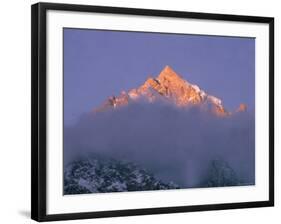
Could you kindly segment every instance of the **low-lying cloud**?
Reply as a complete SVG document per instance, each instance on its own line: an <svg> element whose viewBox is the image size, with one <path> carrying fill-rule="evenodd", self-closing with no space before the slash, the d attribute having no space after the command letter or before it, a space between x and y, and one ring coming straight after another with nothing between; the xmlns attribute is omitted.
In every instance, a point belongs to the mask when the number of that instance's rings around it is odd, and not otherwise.
<svg viewBox="0 0 281 224"><path fill-rule="evenodd" d="M137 163L151 172L157 177L165 181L173 181L183 186L192 187L199 185L209 168L210 161L217 159L225 161L234 169L238 177L246 183L254 183L255 169L255 130L254 113L246 112L235 114L229 117L224 118L218 117L206 112L202 112L199 108L193 107L185 109L181 109L162 103L133 103L128 106L101 113L84 115L77 124L64 128L64 155L65 163L69 163L73 160L92 154L102 155L120 160L125 160Z"/></svg>

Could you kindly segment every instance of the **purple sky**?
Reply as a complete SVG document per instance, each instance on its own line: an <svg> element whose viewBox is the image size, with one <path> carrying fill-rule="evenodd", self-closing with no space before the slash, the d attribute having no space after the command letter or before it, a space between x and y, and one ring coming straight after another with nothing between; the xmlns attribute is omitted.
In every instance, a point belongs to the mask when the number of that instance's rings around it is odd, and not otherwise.
<svg viewBox="0 0 281 224"><path fill-rule="evenodd" d="M223 103L227 110L231 111L236 109L240 103L246 103L250 110L254 110L255 74L255 40L251 38L238 38L192 35L164 34L150 33L106 31L64 28L64 119L66 125L75 122L80 115L98 106L108 97L112 95L118 95L123 90L127 90L140 86L149 75L156 77L163 68L168 65L189 82L195 84L208 93L222 99Z"/></svg>

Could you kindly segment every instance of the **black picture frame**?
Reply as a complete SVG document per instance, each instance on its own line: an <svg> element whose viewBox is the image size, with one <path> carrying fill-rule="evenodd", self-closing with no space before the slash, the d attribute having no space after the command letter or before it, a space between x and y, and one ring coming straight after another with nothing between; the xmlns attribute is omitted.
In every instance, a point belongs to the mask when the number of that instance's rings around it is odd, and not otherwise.
<svg viewBox="0 0 281 224"><path fill-rule="evenodd" d="M32 127L31 180L31 218L37 221L48 221L78 219L124 216L153 214L172 213L212 210L232 209L274 206L274 18L268 17L263 17L201 13L144 9L111 7L66 4L42 3L32 4L31 23L32 28L31 33L32 46L31 51L32 99L32 103L31 107L32 111ZM46 12L49 10L58 10L82 12L95 12L119 14L130 15L153 16L214 20L248 22L269 24L269 121L269 200L263 201L235 203L215 204L188 206L166 207L138 209L121 210L94 212L59 214L48 215L46 211L46 129L47 125L46 120L47 116L46 111L46 72L47 68L46 59Z"/></svg>

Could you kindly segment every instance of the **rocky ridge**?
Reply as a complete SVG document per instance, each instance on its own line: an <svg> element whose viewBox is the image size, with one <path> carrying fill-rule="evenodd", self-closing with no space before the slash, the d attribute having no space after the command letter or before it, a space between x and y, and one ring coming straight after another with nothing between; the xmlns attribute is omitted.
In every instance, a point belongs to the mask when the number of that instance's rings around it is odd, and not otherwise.
<svg viewBox="0 0 281 224"><path fill-rule="evenodd" d="M199 86L192 84L185 80L178 74L169 66L166 66L160 73L156 78L150 77L143 83L140 87L132 89L127 92L123 90L119 96L112 96L107 99L102 106L94 109L94 112L98 112L107 110L111 108L116 108L128 105L131 102L135 102L140 100L144 100L151 103L162 100L171 103L180 108L196 105L203 109L211 112L216 115L221 116L226 116L232 114L226 110L223 105L221 99L214 96L208 94L203 90ZM241 104L239 108L235 112L243 112L247 108L245 104Z"/></svg>

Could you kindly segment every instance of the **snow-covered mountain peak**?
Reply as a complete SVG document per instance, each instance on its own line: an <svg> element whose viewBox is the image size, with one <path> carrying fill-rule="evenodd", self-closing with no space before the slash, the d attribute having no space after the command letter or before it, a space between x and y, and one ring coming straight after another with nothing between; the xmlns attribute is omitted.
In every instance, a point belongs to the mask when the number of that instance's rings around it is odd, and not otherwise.
<svg viewBox="0 0 281 224"><path fill-rule="evenodd" d="M167 65L159 74L157 77L149 76L141 86L132 89L126 92L123 90L119 96L113 96L109 98L102 106L93 111L103 111L109 108L114 108L127 105L132 101L137 101L141 99L147 100L148 102L152 103L160 100L164 100L169 102L180 108L195 105L199 106L203 109L210 111L215 114L221 116L225 116L230 114L225 109L223 105L222 100L214 96L208 94L197 85L191 83L187 81L180 75L174 71L171 67Z"/></svg>

